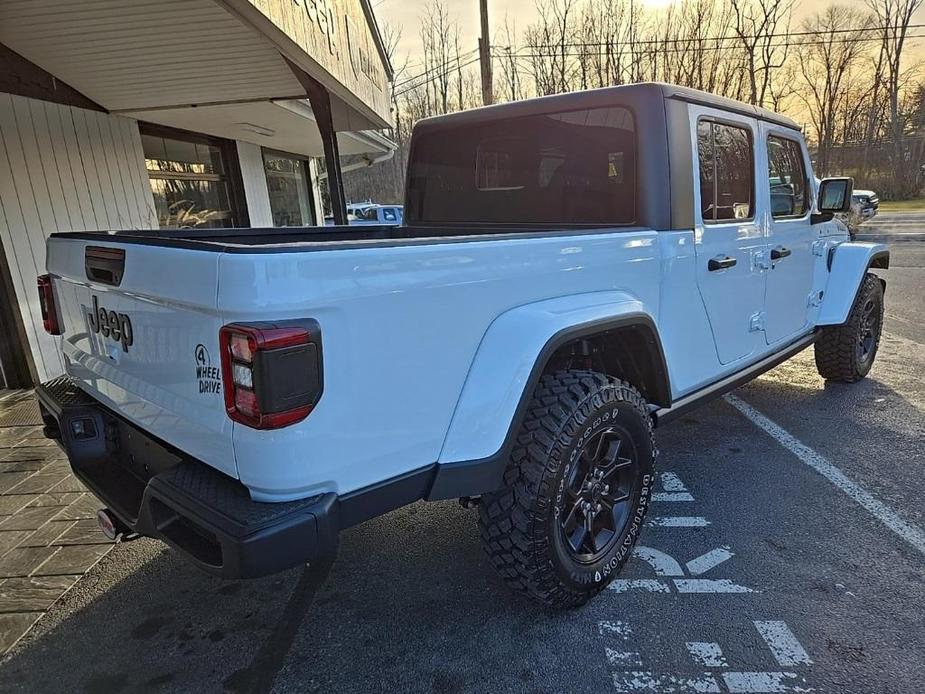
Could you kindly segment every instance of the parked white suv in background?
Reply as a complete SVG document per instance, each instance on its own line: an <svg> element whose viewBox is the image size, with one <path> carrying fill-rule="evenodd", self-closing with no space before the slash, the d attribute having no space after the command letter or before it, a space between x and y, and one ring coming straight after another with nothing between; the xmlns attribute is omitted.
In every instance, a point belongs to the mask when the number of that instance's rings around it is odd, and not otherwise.
<svg viewBox="0 0 925 694"><path fill-rule="evenodd" d="M463 497L479 506L479 522L487 553L508 585L550 606L569 607L584 603L617 575L639 535L650 500L657 457L652 429L762 373L815 342L816 366L826 379L855 382L870 371L881 335L884 283L868 271L889 264L886 245L851 242L832 214L848 211L851 180L828 179L815 190L805 143L796 123L776 114L709 94L663 84L643 84L547 97L428 119L414 126L403 227L136 231L53 234L47 245L47 274L38 280L47 330L60 336L67 374L37 389L47 434L62 443L76 475L109 507L100 518L110 533L130 531L161 538L208 571L230 577L262 575L335 554L339 530L416 500Z"/></svg>

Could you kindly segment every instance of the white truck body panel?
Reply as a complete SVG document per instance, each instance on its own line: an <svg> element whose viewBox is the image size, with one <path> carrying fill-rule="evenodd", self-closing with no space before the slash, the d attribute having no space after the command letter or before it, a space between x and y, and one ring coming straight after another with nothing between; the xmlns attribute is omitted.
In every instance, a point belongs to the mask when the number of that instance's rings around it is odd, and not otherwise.
<svg viewBox="0 0 925 694"><path fill-rule="evenodd" d="M645 285L649 287L637 301L652 315L658 314L658 284L644 280L659 273L657 233L646 230L575 235L570 233L448 243L438 241L350 250L299 249L257 254L222 254L218 296L226 321L270 320L283 317L310 316L321 323L324 338L325 392L312 414L304 421L280 431L260 431L241 426L234 428L234 444L240 477L256 498L283 499L321 490L345 493L437 462L475 354L494 320L515 308L552 299ZM541 324L504 347L506 352L518 351L523 362L535 357L532 344L549 338ZM496 430L466 431L473 450L492 445Z"/></svg>
<svg viewBox="0 0 925 694"><path fill-rule="evenodd" d="M55 287L63 324L70 329L60 338L67 373L84 384L86 390L142 428L229 475L237 476L231 438L232 424L225 412L220 393L210 396L200 393L201 384L219 384L214 372L205 378L197 378L196 347L205 345L216 367L218 351L217 336L223 320L216 306L219 254L136 244L126 252L125 278L119 288L89 282L83 263L86 246L126 247L122 244L53 239L47 243L47 269L57 279ZM93 333L88 326L88 312L92 306L91 296L97 296L99 306L132 316L135 341L127 352L117 341Z"/></svg>

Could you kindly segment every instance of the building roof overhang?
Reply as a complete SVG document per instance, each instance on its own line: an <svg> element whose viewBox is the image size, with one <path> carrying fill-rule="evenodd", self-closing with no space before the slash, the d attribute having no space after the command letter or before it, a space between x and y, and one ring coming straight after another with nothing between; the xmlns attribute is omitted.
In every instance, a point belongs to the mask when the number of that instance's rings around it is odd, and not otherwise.
<svg viewBox="0 0 925 694"><path fill-rule="evenodd" d="M357 146L376 146L362 151L380 151L384 143L355 133L390 127L389 82L391 71L368 0L347 0L338 4L337 17L331 0L159 0L0 0L0 42L112 113L317 156L322 153L318 130L307 105L305 89L292 71L287 59L321 83L331 95L334 126L346 153L356 153Z"/></svg>

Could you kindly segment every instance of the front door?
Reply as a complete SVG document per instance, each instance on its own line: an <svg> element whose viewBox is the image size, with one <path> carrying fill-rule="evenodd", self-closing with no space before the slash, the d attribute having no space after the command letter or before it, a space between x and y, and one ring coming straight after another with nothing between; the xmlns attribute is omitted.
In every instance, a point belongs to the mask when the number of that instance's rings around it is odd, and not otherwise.
<svg viewBox="0 0 925 694"><path fill-rule="evenodd" d="M691 126L696 135L694 168L699 174L699 185L695 187L695 234L698 285L710 322L720 363L727 364L746 358L765 346L760 334L761 316L765 295L765 274L759 262L767 246L755 193L756 167L755 144L758 140L758 125L755 120L705 108L691 107Z"/></svg>
<svg viewBox="0 0 925 694"><path fill-rule="evenodd" d="M792 131L763 123L761 127L763 145L759 153L766 156L768 177L762 193L767 196L766 217L770 269L767 275L765 310L765 329L766 341L769 345L795 337L807 329L815 265L813 253L813 227L810 220L811 200L806 153L802 144Z"/></svg>

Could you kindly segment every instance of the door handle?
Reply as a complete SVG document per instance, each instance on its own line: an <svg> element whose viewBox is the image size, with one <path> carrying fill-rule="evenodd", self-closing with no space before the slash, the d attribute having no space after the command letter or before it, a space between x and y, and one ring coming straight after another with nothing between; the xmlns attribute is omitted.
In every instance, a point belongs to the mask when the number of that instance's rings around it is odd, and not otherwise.
<svg viewBox="0 0 925 694"><path fill-rule="evenodd" d="M736 259L726 255L719 255L708 260L708 269L710 272L729 268L734 266L738 263Z"/></svg>
<svg viewBox="0 0 925 694"><path fill-rule="evenodd" d="M792 251L786 247L780 246L771 250L770 255L772 261L779 260L787 257L791 255Z"/></svg>

